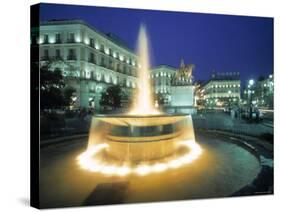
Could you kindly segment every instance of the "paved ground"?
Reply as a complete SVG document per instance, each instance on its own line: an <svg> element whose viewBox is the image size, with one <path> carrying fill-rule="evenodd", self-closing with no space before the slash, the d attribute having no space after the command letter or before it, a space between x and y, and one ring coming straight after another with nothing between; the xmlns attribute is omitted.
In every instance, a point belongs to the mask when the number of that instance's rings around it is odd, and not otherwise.
<svg viewBox="0 0 281 212"><path fill-rule="evenodd" d="M230 115L223 112L212 112L208 113L201 113L192 116L193 120L194 128L197 129L205 129L210 130L215 129L227 131L237 134L246 135L257 136L261 136L267 134L273 134L274 129L273 128L273 119L266 119L263 121L259 123L250 123L243 119L233 118L232 119Z"/></svg>
<svg viewBox="0 0 281 212"><path fill-rule="evenodd" d="M106 177L100 174L94 174L81 169L75 162L75 158L86 148L87 140L82 138L58 144L54 144L43 147L41 152L40 195L41 207L53 207L91 205L104 204L127 203L151 201L160 201L190 199L198 198L227 197L238 191L250 184L256 179L260 172L262 167L257 157L249 151L236 144L225 136L207 134L198 132L196 135L198 143L203 147L203 155L196 161L182 168L158 174L153 174L143 177L132 176L123 178L117 177Z"/></svg>

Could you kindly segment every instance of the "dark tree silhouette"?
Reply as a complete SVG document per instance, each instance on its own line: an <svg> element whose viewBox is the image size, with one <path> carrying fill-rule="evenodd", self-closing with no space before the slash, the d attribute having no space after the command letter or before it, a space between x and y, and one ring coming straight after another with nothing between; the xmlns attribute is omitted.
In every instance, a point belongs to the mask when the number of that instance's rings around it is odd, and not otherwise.
<svg viewBox="0 0 281 212"><path fill-rule="evenodd" d="M40 72L40 106L41 110L48 109L54 109L61 108L66 106L70 106L72 102L72 96L75 91L75 89L71 87L65 87L65 85L63 77L61 70L57 68L54 70L50 70L51 62L50 62L41 66L39 71L39 67L38 69L34 66L33 68Z"/></svg>
<svg viewBox="0 0 281 212"><path fill-rule="evenodd" d="M72 98L74 93L76 92L75 88L71 87L72 86L68 86L64 89L63 93L64 99L64 105L67 106L73 105L74 103Z"/></svg>
<svg viewBox="0 0 281 212"><path fill-rule="evenodd" d="M100 104L103 106L109 106L115 108L117 108L121 106L121 100L122 94L121 87L119 85L115 85L107 88L105 92L102 93Z"/></svg>

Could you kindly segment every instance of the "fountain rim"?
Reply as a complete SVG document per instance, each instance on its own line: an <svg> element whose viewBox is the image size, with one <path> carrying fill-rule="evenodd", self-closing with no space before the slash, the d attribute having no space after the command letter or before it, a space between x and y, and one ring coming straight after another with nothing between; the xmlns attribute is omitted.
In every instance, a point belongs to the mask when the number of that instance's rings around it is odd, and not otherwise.
<svg viewBox="0 0 281 212"><path fill-rule="evenodd" d="M181 113L173 114L164 113L162 114L146 114L142 115L134 114L97 114L93 115L93 117L102 118L149 118L172 117L178 117L191 116L191 114L185 114Z"/></svg>

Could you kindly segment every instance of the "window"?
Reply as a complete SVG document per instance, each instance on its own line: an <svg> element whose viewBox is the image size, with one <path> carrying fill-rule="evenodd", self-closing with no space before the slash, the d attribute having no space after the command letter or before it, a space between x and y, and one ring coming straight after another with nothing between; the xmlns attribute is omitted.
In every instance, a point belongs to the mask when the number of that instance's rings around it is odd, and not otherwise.
<svg viewBox="0 0 281 212"><path fill-rule="evenodd" d="M118 62L117 67L118 68L116 68L118 72L120 72L120 68L121 70L120 65Z"/></svg>
<svg viewBox="0 0 281 212"><path fill-rule="evenodd" d="M109 63L109 68L112 69L113 69L113 62L110 58Z"/></svg>
<svg viewBox="0 0 281 212"><path fill-rule="evenodd" d="M90 38L90 45L91 47L95 47L95 40L92 38Z"/></svg>
<svg viewBox="0 0 281 212"><path fill-rule="evenodd" d="M57 43L61 43L61 34L57 33L55 36L55 42Z"/></svg>
<svg viewBox="0 0 281 212"><path fill-rule="evenodd" d="M60 49L56 49L55 52L55 58L57 59L61 59L61 56Z"/></svg>
<svg viewBox="0 0 281 212"><path fill-rule="evenodd" d="M101 66L105 67L105 58L103 57L101 57Z"/></svg>
<svg viewBox="0 0 281 212"><path fill-rule="evenodd" d="M95 54L94 53L90 53L89 62L93 63L97 63L96 62Z"/></svg>
<svg viewBox="0 0 281 212"><path fill-rule="evenodd" d="M113 49L109 48L109 55L112 56L113 54L112 50Z"/></svg>
<svg viewBox="0 0 281 212"><path fill-rule="evenodd" d="M123 67L123 73L127 74L127 68L125 64Z"/></svg>
<svg viewBox="0 0 281 212"><path fill-rule="evenodd" d="M93 79L95 78L95 74L94 71L91 71L90 74L90 78ZM94 89L93 88L93 90L94 90Z"/></svg>
<svg viewBox="0 0 281 212"><path fill-rule="evenodd" d="M44 35L44 40L43 41L44 43L48 43L48 41L49 39L47 34Z"/></svg>
<svg viewBox="0 0 281 212"><path fill-rule="evenodd" d="M75 42L75 34L74 33L70 33L69 35L68 42L71 43Z"/></svg>
<svg viewBox="0 0 281 212"><path fill-rule="evenodd" d="M101 45L101 51L104 52L105 52L105 47L102 43Z"/></svg>
<svg viewBox="0 0 281 212"><path fill-rule="evenodd" d="M76 60L76 56L75 49L69 49L68 52L68 60Z"/></svg>

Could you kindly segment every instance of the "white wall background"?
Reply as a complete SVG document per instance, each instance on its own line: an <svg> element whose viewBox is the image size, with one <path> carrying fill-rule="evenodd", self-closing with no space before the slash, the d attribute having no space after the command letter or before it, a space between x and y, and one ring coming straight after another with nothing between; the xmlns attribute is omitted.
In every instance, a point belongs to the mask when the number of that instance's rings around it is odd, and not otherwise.
<svg viewBox="0 0 281 212"><path fill-rule="evenodd" d="M39 2L32 0L9 0L7 1L2 1L0 9L1 23L0 41L1 43L0 54L1 58L0 79L0 108L1 116L0 141L0 211L33 211L34 209L29 207L29 135L30 116L29 111L30 104L29 89L29 8L30 4ZM280 131L281 118L280 111L280 98L277 99L280 86L281 31L280 1L276 0L164 0L102 0L60 0L54 1L50 0L47 2L56 3L66 3L90 5L97 5L134 8L146 8L164 10L214 13L243 15L266 16L275 17L275 104L275 196L267 196L201 200L172 202L164 203L136 204L116 206L74 208L58 210L77 211L121 211L125 212L130 211L207 211L226 211L230 212L235 211L277 211L280 204L281 197L280 192L281 188L280 183L281 176L280 165L281 154L280 147L281 138Z"/></svg>

